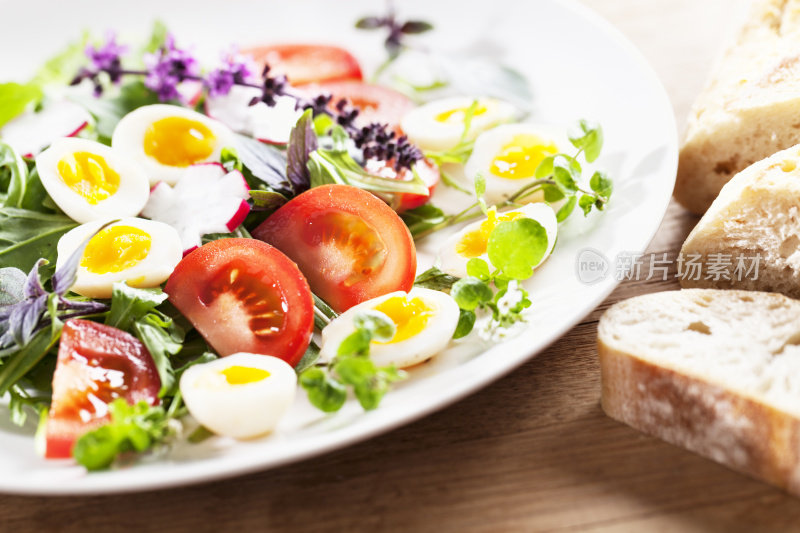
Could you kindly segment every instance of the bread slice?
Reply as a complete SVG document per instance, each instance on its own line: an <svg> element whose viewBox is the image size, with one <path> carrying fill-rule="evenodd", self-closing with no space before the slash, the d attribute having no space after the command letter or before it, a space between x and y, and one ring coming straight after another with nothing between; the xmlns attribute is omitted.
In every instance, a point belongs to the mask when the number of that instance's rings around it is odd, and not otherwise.
<svg viewBox="0 0 800 533"><path fill-rule="evenodd" d="M800 314L800 302L775 293L697 289L685 289L639 296L617 303L602 316L598 330L598 345L602 384L602 407L609 416L642 431L697 453L739 471L768 482L800 496Z"/></svg>
<svg viewBox="0 0 800 533"><path fill-rule="evenodd" d="M719 288L779 292L794 298L800 298L800 144L782 151L743 170L724 186L718 197L687 238L681 249L680 283L684 287ZM686 267L692 261L702 265L702 269Z"/></svg>
<svg viewBox="0 0 800 533"><path fill-rule="evenodd" d="M695 102L690 114L684 143L680 153L678 174L674 194L679 202L693 212L701 214L708 208L724 184L739 171L757 161L800 142L800 0L755 0L748 21L741 30L736 41L727 51L714 70L706 86Z"/></svg>

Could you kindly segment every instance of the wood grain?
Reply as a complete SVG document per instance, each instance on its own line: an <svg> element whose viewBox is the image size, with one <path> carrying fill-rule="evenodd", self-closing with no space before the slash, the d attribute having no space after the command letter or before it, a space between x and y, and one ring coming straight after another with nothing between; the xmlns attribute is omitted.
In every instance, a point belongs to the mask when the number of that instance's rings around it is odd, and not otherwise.
<svg viewBox="0 0 800 533"><path fill-rule="evenodd" d="M47 498L0 496L0 531L264 531L340 532L347 531L455 532L544 531L783 531L800 526L800 500L678 448L643 435L604 416L599 406L599 378L595 344L597 319L611 303L638 294L677 287L675 280L627 281L582 322L542 354L499 382L443 411L378 438L306 462L231 480L179 489L118 496ZM663 80L672 99L679 124L683 127L691 101L700 89L713 59L719 52L742 2L717 0L594 0L585 2L611 20L639 46ZM648 252L675 254L696 220L673 202Z"/></svg>

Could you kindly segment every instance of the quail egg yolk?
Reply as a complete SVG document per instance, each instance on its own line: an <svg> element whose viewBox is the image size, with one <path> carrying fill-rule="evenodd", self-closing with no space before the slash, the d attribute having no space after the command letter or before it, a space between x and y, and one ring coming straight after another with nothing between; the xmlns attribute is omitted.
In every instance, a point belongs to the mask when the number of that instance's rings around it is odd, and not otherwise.
<svg viewBox="0 0 800 533"><path fill-rule="evenodd" d="M147 257L151 247L151 237L147 232L132 226L117 225L106 228L102 230L89 240L83 254L80 265L90 272L96 274L118 273L134 266Z"/></svg>
<svg viewBox="0 0 800 533"><path fill-rule="evenodd" d="M488 245L488 240L492 232L498 224L524 217L523 213L513 212L498 216L495 208L491 207L487 213L487 220L483 221L478 228L465 234L456 245L456 252L463 257L470 258L478 257L486 253Z"/></svg>
<svg viewBox="0 0 800 533"><path fill-rule="evenodd" d="M449 121L457 116L461 121L468 111L469 111L470 107L459 107L461 108L456 108L445 111L438 114L434 117L436 121L444 123ZM481 115L487 112L487 107L483 105L477 105L472 113L473 117Z"/></svg>
<svg viewBox="0 0 800 533"><path fill-rule="evenodd" d="M394 296L378 304L374 309L388 316L396 326L396 331L394 337L388 342L378 344L391 344L401 342L417 335L426 327L429 318L433 316L433 310L429 308L423 300L419 298L414 298L410 300L404 296Z"/></svg>
<svg viewBox="0 0 800 533"><path fill-rule="evenodd" d="M233 385L242 385L261 381L269 377L270 373L264 369L234 365L225 369L220 372L225 378L228 384Z"/></svg>
<svg viewBox="0 0 800 533"><path fill-rule="evenodd" d="M146 154L164 165L176 167L187 167L193 164L203 161L211 155L214 149L215 137L211 130L201 122L181 117L167 117L154 122L147 128L144 138L144 150Z"/></svg>
<svg viewBox="0 0 800 533"><path fill-rule="evenodd" d="M537 167L545 158L558 152L557 146L552 142L532 134L517 134L496 155L491 164L491 172L497 176L508 179L523 179L532 177L535 173Z"/></svg>
<svg viewBox="0 0 800 533"><path fill-rule="evenodd" d="M89 152L76 152L58 161L57 170L60 177L69 188L81 196L91 205L95 205L99 202L108 198L117 192L120 182L119 174L110 167L102 156Z"/></svg>

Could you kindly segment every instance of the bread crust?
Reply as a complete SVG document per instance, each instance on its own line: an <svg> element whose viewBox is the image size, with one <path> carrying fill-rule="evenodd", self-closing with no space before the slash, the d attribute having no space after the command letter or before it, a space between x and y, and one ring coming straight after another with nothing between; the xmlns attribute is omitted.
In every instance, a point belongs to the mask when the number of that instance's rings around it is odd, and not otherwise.
<svg viewBox="0 0 800 533"><path fill-rule="evenodd" d="M779 487L800 497L800 421L793 416L747 397L731 392L697 377L687 375L641 359L632 354L611 347L598 337L598 346L602 385L602 407L607 415L636 429L692 451L726 466Z"/></svg>

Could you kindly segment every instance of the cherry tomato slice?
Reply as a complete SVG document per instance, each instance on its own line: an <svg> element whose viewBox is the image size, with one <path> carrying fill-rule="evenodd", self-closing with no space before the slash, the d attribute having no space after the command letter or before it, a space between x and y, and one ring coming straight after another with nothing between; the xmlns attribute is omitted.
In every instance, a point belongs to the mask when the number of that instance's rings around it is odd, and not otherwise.
<svg viewBox="0 0 800 533"><path fill-rule="evenodd" d="M243 53L251 55L259 67L259 72L266 64L270 65L270 75L284 74L292 85L300 85L315 82L319 82L343 80L362 80L362 73L358 61L346 50L339 47L326 45L294 44L280 44L282 45L259 46L243 50Z"/></svg>
<svg viewBox="0 0 800 533"><path fill-rule="evenodd" d="M397 290L409 291L413 285L416 268L416 254L414 244L407 227L392 209L371 193L349 185L327 185L311 189L292 199L274 213L253 232L253 236L275 246L294 260L305 274L313 291L339 313L363 301Z"/></svg>
<svg viewBox="0 0 800 533"><path fill-rule="evenodd" d="M406 193L395 194L389 204L396 212L400 213L421 206L428 202L440 180L440 171L438 165L428 159L422 159L416 163L416 172L428 188L429 194L425 195ZM403 169L399 172L394 169L392 162L368 160L366 166L367 172L380 177L402 180L412 180L412 171L408 169Z"/></svg>
<svg viewBox="0 0 800 533"><path fill-rule="evenodd" d="M144 400L152 405L156 405L161 384L156 367L150 354L141 342L130 334L113 327L86 320L73 319L65 322L60 340L57 363L53 378L53 398L46 424L46 458L69 458L75 442L81 435L104 424L108 419L107 404L117 398L123 398L131 404Z"/></svg>
<svg viewBox="0 0 800 533"><path fill-rule="evenodd" d="M299 362L309 344L314 322L313 299L306 279L294 263L276 248L258 240L233 238L214 241L195 250L183 258L168 280L165 289L170 301L194 326L221 357L240 352L270 355L281 358L293 366Z"/></svg>
<svg viewBox="0 0 800 533"><path fill-rule="evenodd" d="M359 112L355 122L357 126L362 127L374 123L388 124L399 132L400 123L404 115L416 106L406 95L389 88L357 81L338 81L340 82L317 83L303 88L302 92L310 97L323 93L332 95L331 108L341 99L347 99Z"/></svg>

